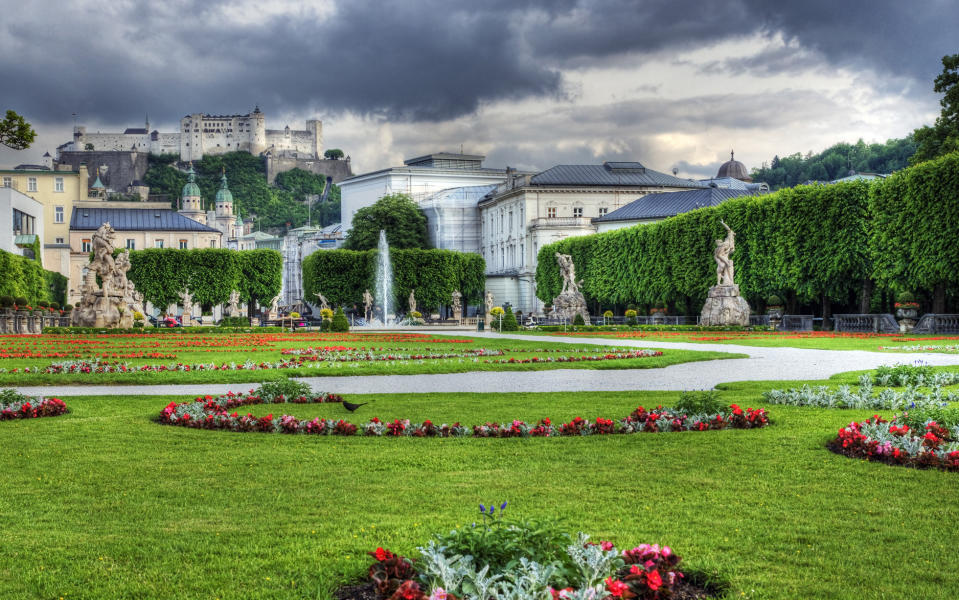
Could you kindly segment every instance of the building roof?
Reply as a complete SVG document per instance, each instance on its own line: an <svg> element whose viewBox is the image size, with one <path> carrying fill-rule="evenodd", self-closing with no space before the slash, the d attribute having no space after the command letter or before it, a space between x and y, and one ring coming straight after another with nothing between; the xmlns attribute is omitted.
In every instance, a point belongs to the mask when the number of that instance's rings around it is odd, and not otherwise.
<svg viewBox="0 0 959 600"><path fill-rule="evenodd" d="M658 219L672 216L707 206L714 206L730 199L748 195L752 195L747 190L713 187L708 188L673 192L655 193L647 195L601 217L593 219L593 223Z"/></svg>
<svg viewBox="0 0 959 600"><path fill-rule="evenodd" d="M410 166L422 166L435 167L452 166L460 168L480 168L482 162L485 158L485 155L470 155L454 153L439 152L404 160L404 164Z"/></svg>
<svg viewBox="0 0 959 600"><path fill-rule="evenodd" d="M29 164L22 164L15 166L13 170L17 171L30 170L50 171L51 169L48 167L43 165Z"/></svg>
<svg viewBox="0 0 959 600"><path fill-rule="evenodd" d="M191 161L187 175L188 173L188 181L184 186L182 190L181 196L185 198L188 197L197 197L201 196L199 187L196 183L195 172Z"/></svg>
<svg viewBox="0 0 959 600"><path fill-rule="evenodd" d="M277 240L281 239L280 237L271 235L267 233L260 231L256 231L249 234L244 235L239 239L246 240L262 241L265 240Z"/></svg>
<svg viewBox="0 0 959 600"><path fill-rule="evenodd" d="M197 222L169 209L111 208L74 208L71 217L70 230L97 230L104 222L109 222L116 231L184 231L221 233L220 231Z"/></svg>
<svg viewBox="0 0 959 600"><path fill-rule="evenodd" d="M124 134L147 134L149 133L147 129L145 128L129 128L125 129Z"/></svg>
<svg viewBox="0 0 959 600"><path fill-rule="evenodd" d="M734 153L732 150L731 153L730 160L721 165L717 173L716 178L722 178L729 177L751 182L752 180L744 164L739 161L734 160Z"/></svg>
<svg viewBox="0 0 959 600"><path fill-rule="evenodd" d="M645 168L639 162L607 162L601 165L557 165L530 178L529 185L534 186L650 186L696 188L707 187L702 183L694 180L684 179Z"/></svg>
<svg viewBox="0 0 959 600"><path fill-rule="evenodd" d="M221 178L221 185L216 193L215 200L217 204L222 203L233 203L233 197L231 192L228 187L227 178L224 171Z"/></svg>

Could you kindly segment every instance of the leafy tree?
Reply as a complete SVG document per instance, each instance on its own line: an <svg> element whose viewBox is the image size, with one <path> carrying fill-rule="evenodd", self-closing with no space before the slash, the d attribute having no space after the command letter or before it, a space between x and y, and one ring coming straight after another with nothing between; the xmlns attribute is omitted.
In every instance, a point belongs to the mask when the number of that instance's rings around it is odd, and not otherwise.
<svg viewBox="0 0 959 600"><path fill-rule="evenodd" d="M0 144L16 150L22 150L30 147L36 136L36 133L31 126L24 118L12 110L7 110L5 119L0 122Z"/></svg>
<svg viewBox="0 0 959 600"><path fill-rule="evenodd" d="M397 193L384 196L372 205L357 210L353 218L353 227L349 232L343 247L350 250L365 250L377 248L380 230L385 230L387 241L391 249L422 248L430 248L426 216L408 194Z"/></svg>
<svg viewBox="0 0 959 600"><path fill-rule="evenodd" d="M338 160L344 158L344 152L340 149L328 149L324 154L324 158L331 160Z"/></svg>
<svg viewBox="0 0 959 600"><path fill-rule="evenodd" d="M282 286L282 269L283 261L281 253L275 250L267 249L240 251L237 256L239 273L236 289L240 292L240 299L247 304L249 318L254 317L254 303L263 306L268 306L270 301L279 294Z"/></svg>
<svg viewBox="0 0 959 600"><path fill-rule="evenodd" d="M959 150L959 53L942 57L943 71L934 81L934 91L945 95L940 101L942 108L941 113L934 126L925 126L915 130L914 134L917 144L917 150L912 159L913 164Z"/></svg>

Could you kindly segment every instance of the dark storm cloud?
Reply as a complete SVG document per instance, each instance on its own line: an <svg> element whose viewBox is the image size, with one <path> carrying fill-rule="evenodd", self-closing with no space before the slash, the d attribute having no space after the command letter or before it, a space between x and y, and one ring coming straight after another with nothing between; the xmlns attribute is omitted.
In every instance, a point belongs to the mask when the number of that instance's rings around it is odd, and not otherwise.
<svg viewBox="0 0 959 600"><path fill-rule="evenodd" d="M3 103L40 122L68 121L75 111L88 123L139 123L145 111L169 121L189 110L245 112L258 102L272 113L330 114L346 110L396 120L439 122L470 114L483 104L505 99L566 96L563 69L601 65L607 61L664 61L677 52L759 32L786 38L790 47L735 60L717 56L710 68L731 73L795 72L818 61L871 68L928 83L939 68L940 56L956 51L957 8L945 0L915 3L810 1L799 3L738 0L708 4L686 0L505 1L469 2L429 0L415 3L362 0L339 1L331 15L319 15L299 4L279 15L266 11L260 20L235 20L224 16L235 9L234 2L197 0L69 4L58 8L57 19L50 19L45 4L0 0L0 13L17 15L0 23L0 70L4 75Z"/></svg>

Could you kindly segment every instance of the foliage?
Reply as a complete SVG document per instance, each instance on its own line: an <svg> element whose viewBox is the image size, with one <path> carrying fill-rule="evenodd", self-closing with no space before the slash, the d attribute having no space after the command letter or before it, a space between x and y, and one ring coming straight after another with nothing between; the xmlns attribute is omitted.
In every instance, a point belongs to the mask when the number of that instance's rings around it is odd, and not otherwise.
<svg viewBox="0 0 959 600"><path fill-rule="evenodd" d="M691 415L704 414L714 414L719 412L726 407L720 399L720 393L716 390L705 390L700 392L688 391L683 392L679 400L675 405L674 410Z"/></svg>
<svg viewBox="0 0 959 600"><path fill-rule="evenodd" d="M225 303L234 289L240 291L241 299L248 302L252 298L262 303L278 294L281 279L282 259L276 250L252 250L238 251L210 248L189 250L169 249L149 249L130 252L131 269L127 275L147 301L158 307L163 308L172 303L181 303L180 293L188 288L195 302L208 306Z"/></svg>
<svg viewBox="0 0 959 600"><path fill-rule="evenodd" d="M426 216L408 194L397 193L384 196L372 205L357 210L352 219L352 227L348 233L343 248L350 250L367 250L376 248L379 241L379 232L384 229L391 252L395 249L430 248Z"/></svg>
<svg viewBox="0 0 959 600"><path fill-rule="evenodd" d="M272 403L277 401L281 398L294 399L303 397L308 398L313 396L311 388L308 384L293 380L284 380L280 381L267 382L260 385L253 393L261 397L266 402Z"/></svg>
<svg viewBox="0 0 959 600"><path fill-rule="evenodd" d="M908 386L945 386L959 383L959 372L943 371L935 372L933 367L917 359L913 364L898 364L891 366L882 365L876 368L873 380L876 385L903 387Z"/></svg>
<svg viewBox="0 0 959 600"><path fill-rule="evenodd" d="M303 203L308 203L312 201L313 197L322 195L325 185L325 176L315 174L299 168L295 168L288 171L277 174L274 185L281 189L289 192L296 201ZM341 191L340 187L332 183L326 203L319 205L307 205L312 212L312 223L324 226L340 222Z"/></svg>
<svg viewBox="0 0 959 600"><path fill-rule="evenodd" d="M871 191L869 204L872 257L874 262L873 275L878 282L889 288L931 292L940 289L941 293L953 295L959 293L959 245L955 244L956 226L959 221L959 151L922 163L893 175L874 185ZM944 310L934 306L933 311Z"/></svg>
<svg viewBox="0 0 959 600"><path fill-rule="evenodd" d="M829 181L846 177L851 172L890 173L907 167L910 159L916 150L916 143L911 135L905 138L887 140L885 144L874 143L866 145L861 138L855 144L838 143L817 154L808 153L805 157L799 153L783 157L775 156L769 165L753 170L751 175L755 182L765 182L774 190L803 184L809 181Z"/></svg>
<svg viewBox="0 0 959 600"><path fill-rule="evenodd" d="M393 285L396 298L407 298L414 288L418 305L426 311L433 311L450 303L452 292L458 288L463 295L464 304L478 301L485 285L485 262L480 255L446 250L391 249L390 254L393 266ZM332 306L362 306L362 295L365 288L377 295L375 283L376 251L327 250L311 253L303 262L304 297L313 297L316 292L322 292ZM375 298L376 303L381 303L381 298Z"/></svg>
<svg viewBox="0 0 959 600"><path fill-rule="evenodd" d="M250 323L249 318L245 317L223 317L218 324L219 327L241 328L245 327L249 327Z"/></svg>
<svg viewBox="0 0 959 600"><path fill-rule="evenodd" d="M345 155L341 149L335 148L333 149L329 149L324 152L324 158L331 160L337 160L342 159Z"/></svg>
<svg viewBox="0 0 959 600"><path fill-rule="evenodd" d="M581 313L577 313L574 318L572 325L577 326L583 326L585 325L585 321Z"/></svg>
<svg viewBox="0 0 959 600"><path fill-rule="evenodd" d="M519 327L511 306L507 306L500 325L500 331L518 331Z"/></svg>
<svg viewBox="0 0 959 600"><path fill-rule="evenodd" d="M916 153L912 158L912 163L917 163L935 158L942 155L959 151L959 54L947 55L942 58L943 70L941 74L937 76L934 82L934 91L944 95L940 102L942 109L940 115L933 126L924 126L914 131L914 135L917 145Z"/></svg>
<svg viewBox="0 0 959 600"><path fill-rule="evenodd" d="M336 311L333 317L331 327L331 331L336 332L348 332L350 327L349 324L341 307L337 307Z"/></svg>
<svg viewBox="0 0 959 600"><path fill-rule="evenodd" d="M31 126L23 117L12 110L7 110L5 118L0 121L0 145L16 150L22 150L30 147L36 137L36 133Z"/></svg>
<svg viewBox="0 0 959 600"><path fill-rule="evenodd" d="M743 296L754 303L774 293L789 292L802 302L819 300L823 295L841 301L860 290L863 279L871 273L865 217L869 184L863 181L823 186L800 186L764 196L735 198L718 206L691 211L656 223L631 227L595 235L571 237L540 248L536 276L537 296L545 302L559 294L563 283L553 254L557 251L571 255L584 283L581 289L588 301L621 305L633 302L647 306L663 301L683 304L687 314L697 314L716 278L713 257L714 240L723 234L721 218L736 232L736 278Z"/></svg>
<svg viewBox="0 0 959 600"><path fill-rule="evenodd" d="M847 384L833 390L825 386L811 387L807 385L797 388L785 390L774 389L764 392L763 397L766 402L796 406L812 406L824 408L853 409L868 409L872 410L885 409L899 410L919 408L938 407L948 402L959 400L959 396L953 392L942 393L942 382L934 377L932 382L928 382L930 389L928 394L921 393L914 387L909 387L900 393L887 387L874 394L873 380L868 374L860 377L858 390L854 391Z"/></svg>
<svg viewBox="0 0 959 600"><path fill-rule="evenodd" d="M959 426L945 424L934 421L919 422L908 419L907 415L897 415L890 422L876 415L860 423L853 422L839 430L837 437L829 443L830 449L846 456L920 468L938 468L951 471L959 471Z"/></svg>
<svg viewBox="0 0 959 600"><path fill-rule="evenodd" d="M17 305L35 305L42 300L54 300L62 303L65 302L66 278L58 273L44 270L38 261L0 250L0 271L3 275L0 279L0 294L24 299Z"/></svg>

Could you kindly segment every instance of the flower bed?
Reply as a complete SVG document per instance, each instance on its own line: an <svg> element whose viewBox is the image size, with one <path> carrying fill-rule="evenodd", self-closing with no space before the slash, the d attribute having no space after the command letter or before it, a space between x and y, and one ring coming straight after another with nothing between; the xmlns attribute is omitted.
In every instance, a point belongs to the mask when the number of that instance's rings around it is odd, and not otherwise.
<svg viewBox="0 0 959 600"><path fill-rule="evenodd" d="M68 409L64 402L57 398L45 398L41 397L35 398L24 396L12 390L2 390L0 394L0 421L7 420L60 416L66 413Z"/></svg>
<svg viewBox="0 0 959 600"><path fill-rule="evenodd" d="M429 420L419 423L398 419L388 422L374 417L365 424L357 426L342 420L324 419L300 420L290 415L257 417L250 415L229 414L228 410L245 405L270 403L252 392L245 395L229 394L215 398L209 396L182 403L172 402L163 409L158 418L159 423L197 428L272 433L334 435L350 436L355 435L390 437L475 437L479 438L548 437L714 430L730 428L747 429L764 427L770 423L765 409L741 408L733 403L728 411L712 414L690 415L661 407L650 410L640 406L628 416L617 421L599 417L594 423L579 417L555 427L548 418L533 424L518 420L502 424L494 422L468 427L458 423L438 425ZM298 403L342 402L342 396L328 394L309 398L304 397L278 401Z"/></svg>
<svg viewBox="0 0 959 600"><path fill-rule="evenodd" d="M493 360L484 360L483 363L500 364L519 364L542 363L568 363L590 361L597 361L616 360L662 356L662 351L642 350L637 351L624 351L592 355L571 356L549 357L534 357L527 359L522 359L512 358Z"/></svg>
<svg viewBox="0 0 959 600"><path fill-rule="evenodd" d="M812 406L826 408L878 409L901 410L918 408L923 409L943 406L949 402L959 400L959 396L953 392L943 393L936 379L929 383L929 393L923 393L914 387L908 387L900 393L887 387L874 394L873 381L869 375L865 374L860 377L858 390L854 392L848 385L840 386L836 391L824 386L813 388L807 385L789 390L770 390L763 394L764 400L769 403L799 406Z"/></svg>
<svg viewBox="0 0 959 600"><path fill-rule="evenodd" d="M888 464L925 468L936 468L952 471L959 471L959 426L954 418L952 423L945 423L946 419L932 420L905 413L888 421L877 415L862 422L853 422L839 429L837 438L829 442L828 447L833 451L846 456L884 462Z"/></svg>

